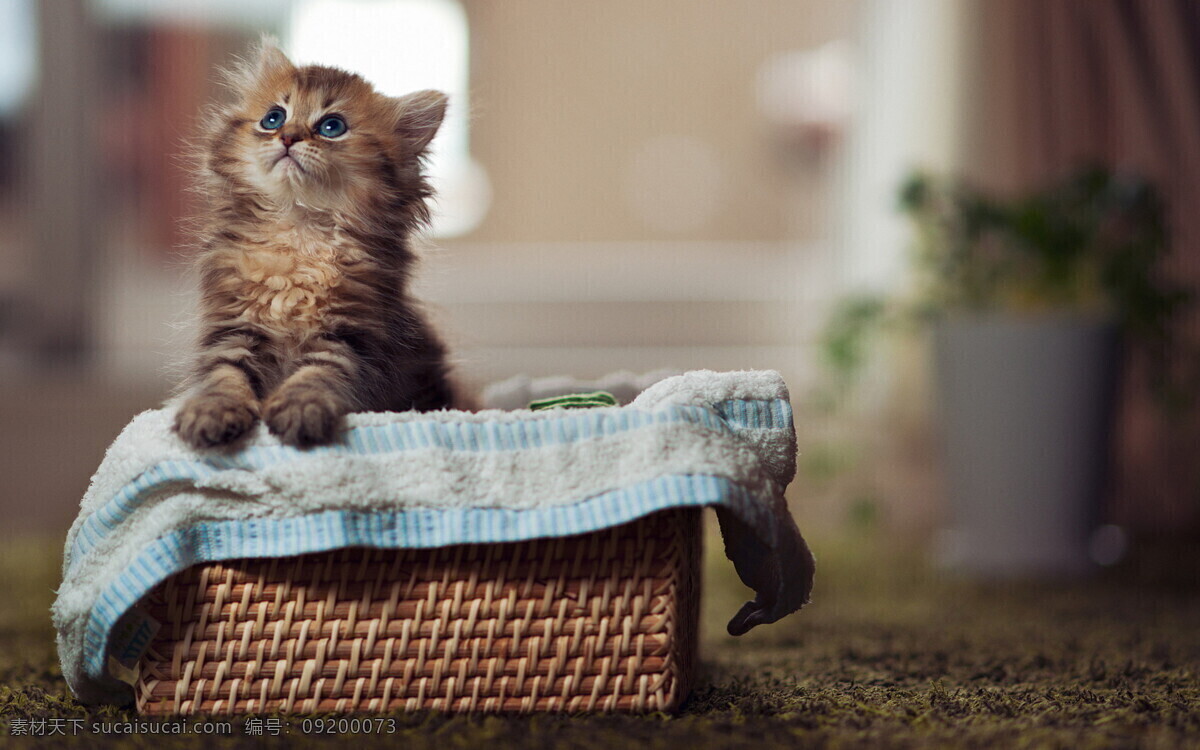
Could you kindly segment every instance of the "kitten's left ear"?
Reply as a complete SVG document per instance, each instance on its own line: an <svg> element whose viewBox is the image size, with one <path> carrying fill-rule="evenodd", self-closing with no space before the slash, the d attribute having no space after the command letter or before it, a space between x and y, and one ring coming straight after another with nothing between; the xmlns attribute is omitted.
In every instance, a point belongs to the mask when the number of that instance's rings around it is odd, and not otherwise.
<svg viewBox="0 0 1200 750"><path fill-rule="evenodd" d="M395 130L419 151L425 149L436 134L444 118L448 102L447 94L434 90L423 90L394 99L396 117L395 122Z"/></svg>

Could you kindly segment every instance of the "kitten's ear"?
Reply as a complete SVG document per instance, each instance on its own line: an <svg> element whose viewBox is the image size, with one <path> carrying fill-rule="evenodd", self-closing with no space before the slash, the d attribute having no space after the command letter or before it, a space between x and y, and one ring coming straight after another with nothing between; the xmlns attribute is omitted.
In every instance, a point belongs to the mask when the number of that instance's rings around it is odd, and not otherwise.
<svg viewBox="0 0 1200 750"><path fill-rule="evenodd" d="M275 39L269 36L263 36L256 48L252 59L251 66L255 79L261 81L280 73L288 72L294 69L293 64L282 51L279 47Z"/></svg>
<svg viewBox="0 0 1200 750"><path fill-rule="evenodd" d="M448 100L447 94L434 90L423 90L394 99L395 123L396 131L419 151L425 149L436 134L445 116Z"/></svg>
<svg viewBox="0 0 1200 750"><path fill-rule="evenodd" d="M277 75L291 72L295 68L272 37L264 35L252 49L247 57L238 59L231 67L222 71L225 83L243 95L270 80Z"/></svg>

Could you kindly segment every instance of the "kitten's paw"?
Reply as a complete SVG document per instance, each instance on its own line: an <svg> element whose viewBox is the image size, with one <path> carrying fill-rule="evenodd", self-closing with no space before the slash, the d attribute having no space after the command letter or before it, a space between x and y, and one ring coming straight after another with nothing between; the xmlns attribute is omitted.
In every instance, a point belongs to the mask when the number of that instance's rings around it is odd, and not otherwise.
<svg viewBox="0 0 1200 750"><path fill-rule="evenodd" d="M282 442L302 448L332 442L335 438L346 410L336 398L324 392L314 389L305 388L281 391L268 400L264 408L264 421L271 432L279 437Z"/></svg>
<svg viewBox="0 0 1200 750"><path fill-rule="evenodd" d="M174 427L175 431L187 444L197 449L207 449L232 443L253 427L258 415L257 403L245 401L232 396L218 393L201 393L186 401L177 412Z"/></svg>

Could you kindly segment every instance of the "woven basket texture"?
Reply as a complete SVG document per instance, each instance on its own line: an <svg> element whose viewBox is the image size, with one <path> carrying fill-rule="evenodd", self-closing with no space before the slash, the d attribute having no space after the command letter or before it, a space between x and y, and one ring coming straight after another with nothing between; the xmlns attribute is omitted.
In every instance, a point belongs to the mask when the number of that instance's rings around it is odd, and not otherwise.
<svg viewBox="0 0 1200 750"><path fill-rule="evenodd" d="M135 691L138 709L145 714L369 712L430 709L455 712L650 711L675 709L686 696L696 661L701 537L698 509L672 509L617 527L585 535L511 543L396 550L356 548L278 559L250 559L194 566L162 583L139 604L162 625L139 665Z"/></svg>

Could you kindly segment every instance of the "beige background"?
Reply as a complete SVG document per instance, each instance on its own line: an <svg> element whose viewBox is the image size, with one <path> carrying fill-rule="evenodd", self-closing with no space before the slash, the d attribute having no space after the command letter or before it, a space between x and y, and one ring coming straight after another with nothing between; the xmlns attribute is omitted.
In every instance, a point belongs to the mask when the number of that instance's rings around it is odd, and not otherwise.
<svg viewBox="0 0 1200 750"><path fill-rule="evenodd" d="M557 2L553 0L524 0L516 3L475 0L465 3L472 31L471 85L473 100L472 152L487 168L495 189L495 202L483 225L467 239L477 242L670 239L680 240L773 241L815 238L821 220L803 209L826 186L806 184L777 149L756 104L755 81L760 67L778 53L816 46L854 33L858 3L817 0L702 0L607 0L603 2ZM672 135L690 136L711 148L722 177L717 207L701 226L683 232L666 232L647 225L629 205L631 163L650 139ZM685 169L675 187L687 191ZM662 175L662 184L671 186L673 175Z"/></svg>

